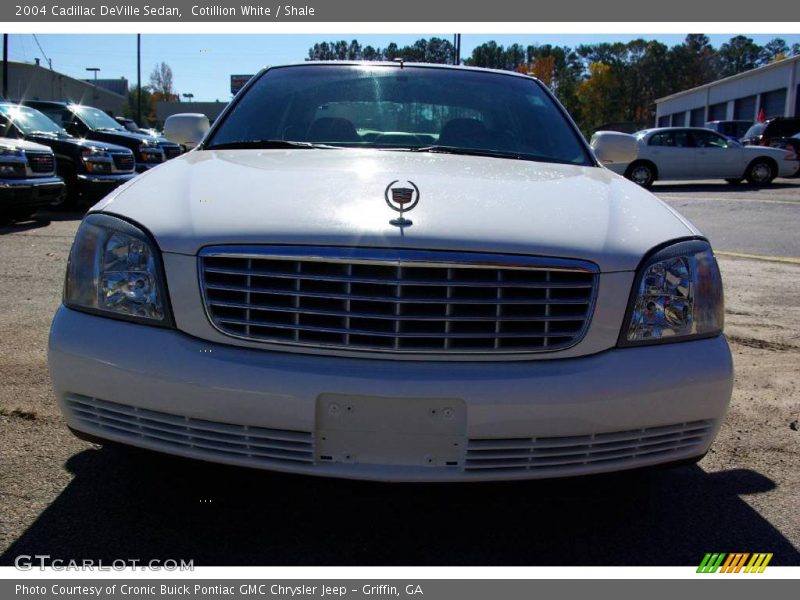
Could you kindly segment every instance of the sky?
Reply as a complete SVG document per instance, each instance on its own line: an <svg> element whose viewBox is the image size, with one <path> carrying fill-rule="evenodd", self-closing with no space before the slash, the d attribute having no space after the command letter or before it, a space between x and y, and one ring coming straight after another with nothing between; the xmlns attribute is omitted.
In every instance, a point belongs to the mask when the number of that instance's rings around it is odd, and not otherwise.
<svg viewBox="0 0 800 600"><path fill-rule="evenodd" d="M194 101L230 100L230 74L255 74L262 66L301 62L307 57L308 50L316 42L357 39L363 45L386 47L392 40L400 46L410 44L422 37L432 37L438 34L382 35L348 34L213 34L171 34L167 35L145 34L142 38L142 83L146 86L154 66L163 61L171 66L174 76L174 86L177 92L194 94ZM88 66L99 68L98 78L126 77L133 86L136 82L136 34L85 35L73 34L10 34L9 39L9 59L15 61L32 62L39 57L43 65L47 65L46 57L52 60L53 69L76 78L89 78L93 75L85 70ZM468 57L474 47L492 39L505 46L516 42L524 45L545 44L573 46L604 42L628 41L636 38L655 39L669 45L680 44L685 36L668 34L640 35L610 34L606 35L578 34L547 35L543 34L505 34L501 35L463 34L462 39L462 58ZM749 35L761 46L774 37L782 37L790 45L800 42L800 35L776 33L768 35ZM725 35L709 35L713 46L718 47L736 33ZM452 39L452 32L443 32L437 36Z"/></svg>

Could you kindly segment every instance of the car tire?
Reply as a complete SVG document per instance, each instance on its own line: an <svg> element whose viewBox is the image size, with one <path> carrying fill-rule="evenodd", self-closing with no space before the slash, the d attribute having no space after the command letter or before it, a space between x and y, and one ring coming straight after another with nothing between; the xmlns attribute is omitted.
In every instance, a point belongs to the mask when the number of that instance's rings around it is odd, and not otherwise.
<svg viewBox="0 0 800 600"><path fill-rule="evenodd" d="M758 158L751 162L747 170L745 177L750 184L758 186L769 185L777 175L776 169L770 159Z"/></svg>
<svg viewBox="0 0 800 600"><path fill-rule="evenodd" d="M743 180L743 178L726 178L725 180L728 184L735 185L741 184Z"/></svg>
<svg viewBox="0 0 800 600"><path fill-rule="evenodd" d="M28 219L36 212L37 208L26 208L24 209L13 209L6 211L0 212L0 225L7 225L15 221L23 221Z"/></svg>
<svg viewBox="0 0 800 600"><path fill-rule="evenodd" d="M77 176L74 170L70 168L58 173L64 182L64 188L61 197L52 206L58 210L73 211L78 209L81 202L81 198Z"/></svg>
<svg viewBox="0 0 800 600"><path fill-rule="evenodd" d="M626 170L625 177L640 186L646 188L650 188L656 179L656 171L655 166L647 162L633 162Z"/></svg>

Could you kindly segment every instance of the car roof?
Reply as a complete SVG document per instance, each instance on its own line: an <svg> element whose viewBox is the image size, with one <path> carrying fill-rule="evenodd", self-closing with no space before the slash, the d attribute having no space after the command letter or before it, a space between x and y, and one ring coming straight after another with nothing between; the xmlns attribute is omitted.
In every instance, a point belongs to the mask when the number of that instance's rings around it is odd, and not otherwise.
<svg viewBox="0 0 800 600"><path fill-rule="evenodd" d="M669 127L662 127L650 128L642 130L636 133L647 133L645 134L660 132L675 131L679 130L682 131L686 130L701 131L707 131L715 133L719 133L704 127L696 127L688 126L684 127L680 126L671 126Z"/></svg>
<svg viewBox="0 0 800 600"><path fill-rule="evenodd" d="M280 68L295 68L319 66L370 66L402 69L409 67L414 68L437 69L446 70L480 72L525 78L530 79L539 80L534 76L519 72L462 65L454 65L435 63L426 63L396 60L394 61L306 61L298 63L289 63L281 65L274 65L266 67L261 71Z"/></svg>

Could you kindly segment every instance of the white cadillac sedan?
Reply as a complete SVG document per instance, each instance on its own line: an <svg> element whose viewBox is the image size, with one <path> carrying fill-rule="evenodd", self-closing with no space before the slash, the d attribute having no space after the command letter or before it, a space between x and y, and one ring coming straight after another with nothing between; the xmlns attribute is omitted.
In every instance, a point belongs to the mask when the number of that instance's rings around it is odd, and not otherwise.
<svg viewBox="0 0 800 600"><path fill-rule="evenodd" d="M738 142L709 129L699 128L671 127L642 130L634 134L638 144L638 153L635 161L605 164L608 168L644 187L649 187L657 180L723 179L732 184L737 184L745 180L754 185L768 185L777 177L790 177L797 173L800 163L796 154L787 150L760 146L744 146Z"/></svg>
<svg viewBox="0 0 800 600"><path fill-rule="evenodd" d="M112 192L86 215L71 249L63 300L51 327L49 361L55 392L68 425L79 437L227 464L315 475L398 481L487 480L570 476L697 460L707 452L725 415L732 391L732 361L723 330L723 295L719 269L707 239L691 223L646 191L603 167L597 160L628 161L636 154L631 137L601 139L594 154L558 101L539 80L513 73L432 65L309 63L264 70L249 82L205 136L189 114L167 125L167 135L197 149L154 169Z"/></svg>

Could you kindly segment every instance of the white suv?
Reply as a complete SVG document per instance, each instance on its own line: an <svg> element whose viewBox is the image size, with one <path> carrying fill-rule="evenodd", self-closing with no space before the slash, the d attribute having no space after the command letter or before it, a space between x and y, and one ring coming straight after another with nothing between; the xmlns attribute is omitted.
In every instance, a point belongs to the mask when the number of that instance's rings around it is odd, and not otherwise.
<svg viewBox="0 0 800 600"><path fill-rule="evenodd" d="M70 254L63 304L52 323L49 360L55 391L69 427L81 437L222 463L318 475L401 481L517 479L585 474L699 459L708 450L725 414L732 390L732 359L723 334L723 286L708 240L690 223L641 188L602 167L563 108L540 81L514 73L431 65L307 63L263 70L238 95L195 150L142 175L97 204L82 222ZM636 149L622 138L597 146L598 158L629 161Z"/></svg>

